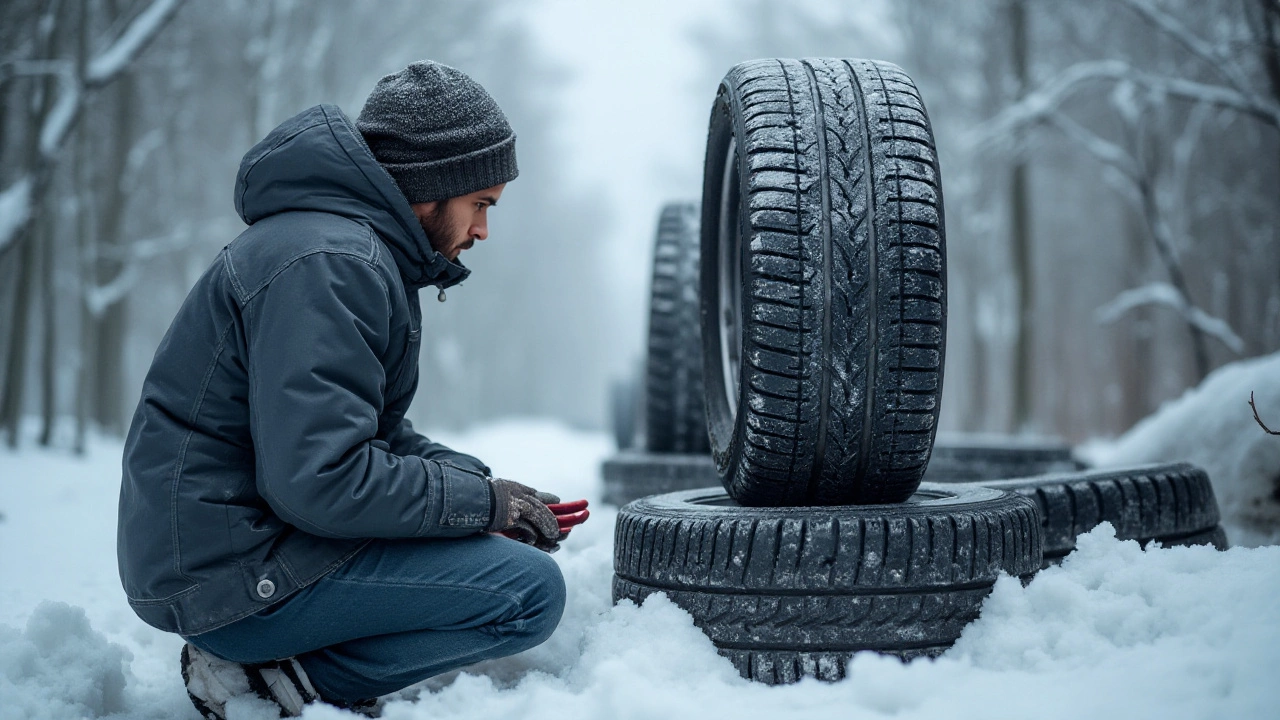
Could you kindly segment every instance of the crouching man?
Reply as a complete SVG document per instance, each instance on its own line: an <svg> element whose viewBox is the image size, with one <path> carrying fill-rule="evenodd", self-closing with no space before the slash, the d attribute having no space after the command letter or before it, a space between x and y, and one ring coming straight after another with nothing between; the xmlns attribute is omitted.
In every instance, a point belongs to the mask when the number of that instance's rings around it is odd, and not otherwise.
<svg viewBox="0 0 1280 720"><path fill-rule="evenodd" d="M514 133L493 99L463 72L423 61L380 80L353 125L335 105L317 105L284 122L243 156L233 200L248 229L223 249L190 292L155 354L126 441L119 512L118 561L128 601L144 622L187 639L180 662L190 697L205 717L224 718L229 697L254 692L293 717L315 700L376 713L376 698L453 668L526 650L548 639L561 617L565 600L564 580L548 552L556 548L566 526L583 519L582 502L567 509L554 497L514 482L492 479L488 466L418 434L404 416L419 385L420 289L432 285L442 293L469 275L457 256L488 235L487 212L517 173ZM421 379L428 396L435 378Z"/></svg>

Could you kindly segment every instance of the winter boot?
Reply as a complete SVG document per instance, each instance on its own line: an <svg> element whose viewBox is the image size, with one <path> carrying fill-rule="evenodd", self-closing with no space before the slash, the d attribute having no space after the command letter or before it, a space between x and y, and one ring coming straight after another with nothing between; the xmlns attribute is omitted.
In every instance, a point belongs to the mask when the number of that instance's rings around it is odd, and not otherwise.
<svg viewBox="0 0 1280 720"><path fill-rule="evenodd" d="M301 715L304 705L321 700L299 663L293 658L258 664L243 665L224 660L188 644L183 647L181 658L181 671L188 694L195 707L208 720L226 720L226 704L230 698L242 695L253 694L276 705L282 717L296 717Z"/></svg>

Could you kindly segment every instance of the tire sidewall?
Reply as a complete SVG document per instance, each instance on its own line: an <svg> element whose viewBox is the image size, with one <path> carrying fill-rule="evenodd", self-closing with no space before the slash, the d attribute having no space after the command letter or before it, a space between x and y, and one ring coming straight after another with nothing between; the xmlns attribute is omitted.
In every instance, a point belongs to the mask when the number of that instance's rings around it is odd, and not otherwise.
<svg viewBox="0 0 1280 720"><path fill-rule="evenodd" d="M728 491L739 471L742 450L738 439L743 433L746 384L739 367L738 412L731 416L727 401L719 322L721 198L724 192L723 171L731 141L745 136L740 100L732 90L733 72L722 81L713 105L709 126L705 168L721 168L715 172L704 171L701 228L701 311L704 403L710 447L722 483ZM745 219L740 211L742 198L748 197L747 192L745 156L739 143L737 165L732 181L738 183L739 211L735 220L743 258L740 264L740 287L746 287L746 274L749 264L746 260ZM740 336L746 337L747 310L744 292L739 297Z"/></svg>

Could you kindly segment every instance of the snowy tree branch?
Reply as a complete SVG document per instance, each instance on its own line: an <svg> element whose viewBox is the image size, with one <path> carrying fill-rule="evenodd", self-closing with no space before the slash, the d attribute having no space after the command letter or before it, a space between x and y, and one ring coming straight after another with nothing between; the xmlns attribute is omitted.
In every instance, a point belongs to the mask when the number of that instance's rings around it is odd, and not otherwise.
<svg viewBox="0 0 1280 720"><path fill-rule="evenodd" d="M1270 125L1280 127L1280 105L1270 99L1242 93L1232 88L1190 80L1150 74L1120 60L1085 61L1071 66L977 128L970 139L971 143L978 146L997 143L1017 134L1027 127L1044 121L1081 87L1092 82L1132 82L1154 92L1232 109L1251 115Z"/></svg>
<svg viewBox="0 0 1280 720"><path fill-rule="evenodd" d="M1133 11L1172 38L1223 76L1233 88L1243 94L1251 94L1248 79L1244 72L1229 54L1222 52L1194 33L1176 18L1148 0L1121 0Z"/></svg>
<svg viewBox="0 0 1280 720"><path fill-rule="evenodd" d="M1062 112L1053 112L1046 117L1047 121L1076 143L1097 160L1114 168L1134 184L1140 182L1141 170L1137 162L1130 153L1117 144L1104 139L1075 121Z"/></svg>
<svg viewBox="0 0 1280 720"><path fill-rule="evenodd" d="M170 234L136 241L128 245L99 251L97 255L86 257L85 262L91 265L100 257L122 261L125 266L106 284L88 286L83 290L86 307L93 316L98 317L108 308L126 297L142 277L142 269L146 261L166 253L179 251L194 244L195 240L190 230L190 225L183 223Z"/></svg>
<svg viewBox="0 0 1280 720"><path fill-rule="evenodd" d="M103 86L115 79L159 33L162 28L175 14L185 0L152 0L151 4L136 16L108 48L87 63L84 81L85 87L92 88Z"/></svg>
<svg viewBox="0 0 1280 720"><path fill-rule="evenodd" d="M4 249L13 239L29 219L31 211L31 199L32 183L30 175L25 175L0 193L0 250Z"/></svg>
<svg viewBox="0 0 1280 720"><path fill-rule="evenodd" d="M1095 317L1100 324L1111 324L1133 309L1149 305L1162 305L1173 309L1189 324L1217 340L1236 354L1242 354L1245 349L1245 343L1224 320L1214 317L1188 302L1184 295L1170 283L1156 282L1122 292L1110 302L1096 310Z"/></svg>

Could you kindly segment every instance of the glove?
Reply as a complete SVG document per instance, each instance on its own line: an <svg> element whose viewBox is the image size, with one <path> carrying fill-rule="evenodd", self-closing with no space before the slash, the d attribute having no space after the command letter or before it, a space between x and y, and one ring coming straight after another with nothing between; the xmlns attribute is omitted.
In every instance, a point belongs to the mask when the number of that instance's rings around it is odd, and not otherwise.
<svg viewBox="0 0 1280 720"><path fill-rule="evenodd" d="M528 486L510 480L492 479L491 484L493 495L493 510L488 531L502 534L548 552L557 550L561 532L556 516L546 505L559 503L559 498L553 494L539 492Z"/></svg>

